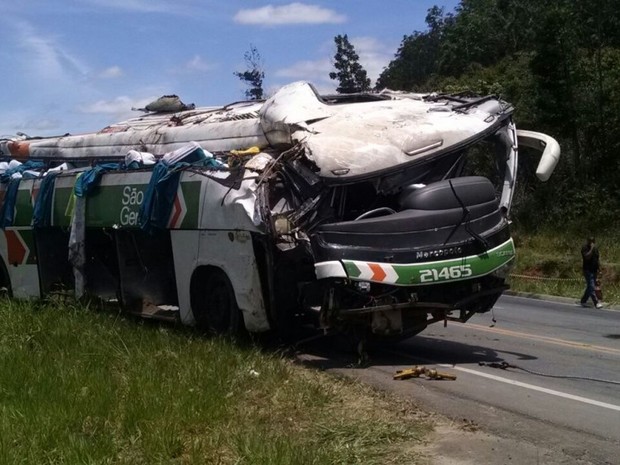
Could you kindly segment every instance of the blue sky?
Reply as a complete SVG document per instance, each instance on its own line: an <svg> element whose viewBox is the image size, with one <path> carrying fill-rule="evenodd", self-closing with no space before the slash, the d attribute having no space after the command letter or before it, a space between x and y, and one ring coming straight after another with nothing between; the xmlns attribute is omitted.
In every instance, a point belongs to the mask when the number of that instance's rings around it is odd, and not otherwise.
<svg viewBox="0 0 620 465"><path fill-rule="evenodd" d="M459 0L343 0L336 2L313 0L286 1L232 0L0 0L0 137L22 132L32 136L96 131L110 123L138 115L130 108L143 106L164 94L178 94L183 102L204 106L224 104L243 99L246 87L232 72L245 70L244 54L254 44L262 57L265 74L264 87L269 95L286 83L307 79L323 92L334 92L336 83L327 76L333 70L334 36L347 33L373 83L395 54L403 36L426 29L424 18L432 5L444 6L447 13L453 11Z"/></svg>

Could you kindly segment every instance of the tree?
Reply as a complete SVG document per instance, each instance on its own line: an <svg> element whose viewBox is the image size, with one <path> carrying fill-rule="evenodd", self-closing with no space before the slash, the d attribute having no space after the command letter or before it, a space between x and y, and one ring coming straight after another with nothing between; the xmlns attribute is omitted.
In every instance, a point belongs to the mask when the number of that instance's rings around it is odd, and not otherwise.
<svg viewBox="0 0 620 465"><path fill-rule="evenodd" d="M334 39L337 49L334 59L334 66L338 72L329 72L330 79L340 81L336 91L339 93L344 94L364 92L370 90L370 80L367 76L366 71L359 62L359 57L353 46L349 41L347 35L337 35Z"/></svg>
<svg viewBox="0 0 620 465"><path fill-rule="evenodd" d="M415 89L419 91L423 89L425 84L433 74L437 73L439 52L442 38L447 25L452 21L452 15L445 16L443 8L435 7L428 10L426 21L428 28L427 32L416 31L411 35L405 36L394 58L380 75L375 86L377 89L388 88L399 90L410 90Z"/></svg>
<svg viewBox="0 0 620 465"><path fill-rule="evenodd" d="M233 74L246 84L250 87L245 92L246 97L251 100L262 100L264 95L263 86L264 72L262 59L257 49L254 45L250 45L250 49L243 55L248 69L242 72L236 71Z"/></svg>

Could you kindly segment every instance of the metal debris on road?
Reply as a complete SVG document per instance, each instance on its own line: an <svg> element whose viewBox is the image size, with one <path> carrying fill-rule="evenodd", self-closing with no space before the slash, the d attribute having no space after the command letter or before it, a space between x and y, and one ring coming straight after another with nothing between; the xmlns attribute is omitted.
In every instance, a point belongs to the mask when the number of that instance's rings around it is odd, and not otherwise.
<svg viewBox="0 0 620 465"><path fill-rule="evenodd" d="M451 374L440 372L435 369L430 369L423 366L415 366L415 367L402 370L397 370L393 378L395 380L402 380L416 377L425 376L429 379L444 380L456 380L456 376Z"/></svg>

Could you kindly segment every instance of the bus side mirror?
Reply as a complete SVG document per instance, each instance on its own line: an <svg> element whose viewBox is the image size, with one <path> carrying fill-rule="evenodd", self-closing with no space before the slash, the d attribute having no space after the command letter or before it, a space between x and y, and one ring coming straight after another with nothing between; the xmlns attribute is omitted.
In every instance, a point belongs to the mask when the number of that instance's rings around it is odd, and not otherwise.
<svg viewBox="0 0 620 465"><path fill-rule="evenodd" d="M559 160L561 151L558 142L552 137L545 134L532 131L522 130L517 130L517 134L518 144L527 147L532 148L542 153L536 172L537 177L542 181L547 181L553 172Z"/></svg>

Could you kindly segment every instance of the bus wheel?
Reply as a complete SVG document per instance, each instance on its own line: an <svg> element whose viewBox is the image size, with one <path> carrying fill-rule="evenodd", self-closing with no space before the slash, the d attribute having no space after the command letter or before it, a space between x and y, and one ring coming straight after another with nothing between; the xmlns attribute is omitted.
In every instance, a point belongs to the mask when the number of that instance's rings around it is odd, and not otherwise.
<svg viewBox="0 0 620 465"><path fill-rule="evenodd" d="M8 272L2 260L0 258L0 298L5 297L12 298L12 289Z"/></svg>
<svg viewBox="0 0 620 465"><path fill-rule="evenodd" d="M240 311L237 305L233 287L228 277L222 270L213 268L204 274L202 279L197 283L196 290L200 297L196 299L192 306L197 325L200 329L206 330L214 334L227 335L236 335L240 333L242 320Z"/></svg>

